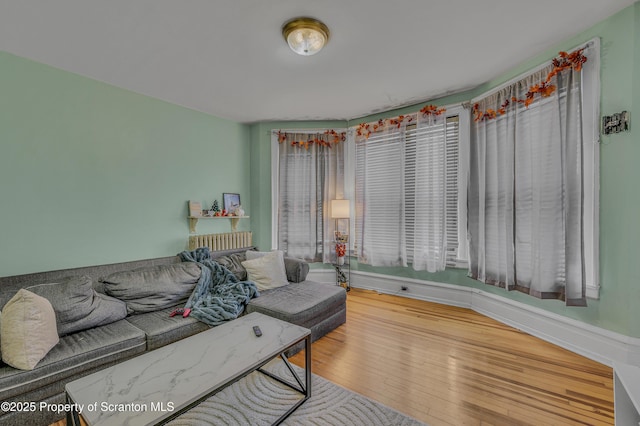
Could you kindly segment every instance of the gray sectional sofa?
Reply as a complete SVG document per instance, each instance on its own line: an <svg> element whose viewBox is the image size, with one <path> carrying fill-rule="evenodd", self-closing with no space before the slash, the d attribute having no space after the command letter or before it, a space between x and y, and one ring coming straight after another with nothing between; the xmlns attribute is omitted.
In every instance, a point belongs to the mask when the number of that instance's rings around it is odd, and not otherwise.
<svg viewBox="0 0 640 426"><path fill-rule="evenodd" d="M61 336L58 342L36 366L33 370L20 370L0 362L0 401L19 402L36 402L37 410L27 409L23 412L5 412L0 409L0 425L47 425L66 417L64 412L59 413L40 409L40 403L60 404L65 402L64 391L65 384L83 376L208 329L209 326L193 318L184 318L179 315L171 317L170 313L177 307L183 307L183 302L173 306L139 314L129 312L124 319ZM309 265L302 261L285 258L286 273L289 285L262 291L259 297L251 299L244 312L261 312L311 329L312 342L346 321L346 293L342 287L306 281ZM181 262L179 256L71 269L0 278L0 308L4 306L20 289L44 283L54 283L72 276L91 276L93 289L101 296L104 292L104 284L100 279L117 273L145 268L173 265ZM242 280L245 273L240 262L244 261L246 249L211 253L213 257Z"/></svg>

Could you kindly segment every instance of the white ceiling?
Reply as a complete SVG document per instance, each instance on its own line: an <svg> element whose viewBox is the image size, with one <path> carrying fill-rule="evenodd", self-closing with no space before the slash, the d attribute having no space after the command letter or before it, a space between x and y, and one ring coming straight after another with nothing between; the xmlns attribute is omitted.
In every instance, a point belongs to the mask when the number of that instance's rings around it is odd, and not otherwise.
<svg viewBox="0 0 640 426"><path fill-rule="evenodd" d="M0 49L8 52L149 96L238 122L291 120L351 119L469 89L496 77L559 42L563 41L631 4L633 0L393 0L8 0L0 0ZM301 57L290 51L281 34L282 23L296 16L310 16L322 20L330 28L331 38L324 50L312 57Z"/></svg>

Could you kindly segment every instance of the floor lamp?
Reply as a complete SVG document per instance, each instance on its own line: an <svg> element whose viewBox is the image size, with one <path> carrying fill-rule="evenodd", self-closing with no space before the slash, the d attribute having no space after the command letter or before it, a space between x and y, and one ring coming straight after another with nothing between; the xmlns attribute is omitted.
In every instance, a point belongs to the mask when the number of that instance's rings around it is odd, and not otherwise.
<svg viewBox="0 0 640 426"><path fill-rule="evenodd" d="M344 257L346 253L346 245L348 242L349 235L350 205L349 200L340 199L331 200L331 210L330 214L331 218L335 220L334 237L336 247L337 263L340 265L344 263ZM346 227L341 230L339 224L339 220L346 220Z"/></svg>
<svg viewBox="0 0 640 426"><path fill-rule="evenodd" d="M350 261L345 266L345 257L347 253L347 247L349 235L350 223L350 204L349 200L340 199L331 200L330 207L330 217L335 220L334 236L336 255L337 256L335 265L336 273L336 278L337 284L343 286L348 292L350 289ZM340 220L346 221L346 227L340 230Z"/></svg>

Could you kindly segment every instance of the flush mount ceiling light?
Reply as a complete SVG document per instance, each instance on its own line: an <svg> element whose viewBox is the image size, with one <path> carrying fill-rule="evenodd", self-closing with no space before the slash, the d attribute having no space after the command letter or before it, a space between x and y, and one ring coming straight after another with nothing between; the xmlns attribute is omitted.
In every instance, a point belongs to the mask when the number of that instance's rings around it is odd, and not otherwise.
<svg viewBox="0 0 640 426"><path fill-rule="evenodd" d="M329 37L329 29L325 24L315 19L306 17L298 17L287 22L283 25L282 32L285 39L292 50L299 55L308 56L318 53L328 41Z"/></svg>

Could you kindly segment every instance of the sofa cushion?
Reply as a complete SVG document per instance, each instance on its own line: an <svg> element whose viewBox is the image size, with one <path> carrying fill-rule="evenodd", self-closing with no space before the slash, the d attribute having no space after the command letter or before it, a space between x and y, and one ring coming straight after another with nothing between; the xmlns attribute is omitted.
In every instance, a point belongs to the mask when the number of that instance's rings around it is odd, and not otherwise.
<svg viewBox="0 0 640 426"><path fill-rule="evenodd" d="M126 317L127 311L125 303L117 299L98 293L94 289L91 277L84 276L70 277L59 282L33 285L25 288L49 300L55 312L58 332L60 336L117 321Z"/></svg>
<svg viewBox="0 0 640 426"><path fill-rule="evenodd" d="M246 260L246 256L244 252L236 253L215 258L214 260L221 265L228 269L237 277L239 281L243 281L247 280L247 272L241 263Z"/></svg>
<svg viewBox="0 0 640 426"><path fill-rule="evenodd" d="M274 251L256 258L250 259L247 253L249 260L242 262L242 266L247 270L248 279L256 283L258 290L262 291L287 285L288 281L286 275L283 254L281 251Z"/></svg>
<svg viewBox="0 0 640 426"><path fill-rule="evenodd" d="M18 370L6 365L0 366L0 401L29 392L79 373L121 359L125 359L145 351L145 334L124 319L110 324L82 331L62 337L59 342L41 361L34 370L26 371Z"/></svg>
<svg viewBox="0 0 640 426"><path fill-rule="evenodd" d="M200 267L195 262L186 262L178 264L157 266L114 273L100 280L104 285L104 290L107 295L125 301L129 315L155 311L186 302L193 290L201 275Z"/></svg>
<svg viewBox="0 0 640 426"><path fill-rule="evenodd" d="M191 317L183 318L180 314L173 317L169 315L175 307L171 307L162 310L131 316L126 320L144 332L146 334L147 346L147 350L152 350L208 329L210 328L208 325Z"/></svg>
<svg viewBox="0 0 640 426"><path fill-rule="evenodd" d="M246 309L247 313L258 312L298 325L308 328L343 308L346 302L346 290L339 286L309 281L303 282L261 292L261 296L250 301Z"/></svg>
<svg viewBox="0 0 640 426"><path fill-rule="evenodd" d="M25 370L32 370L59 341L56 325L56 319L54 310L48 300L22 288L4 307L3 311L4 317L0 327L2 359L5 363L15 368Z"/></svg>

